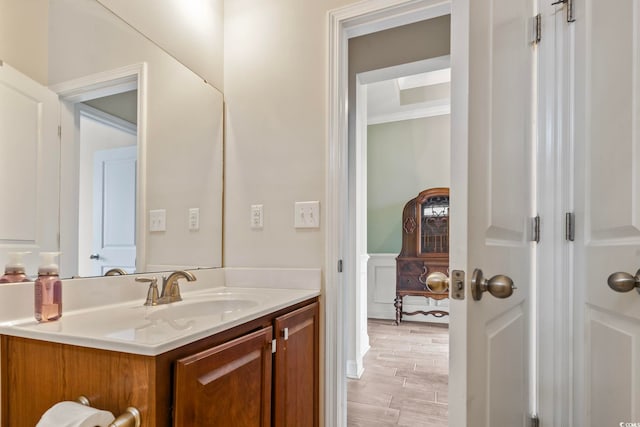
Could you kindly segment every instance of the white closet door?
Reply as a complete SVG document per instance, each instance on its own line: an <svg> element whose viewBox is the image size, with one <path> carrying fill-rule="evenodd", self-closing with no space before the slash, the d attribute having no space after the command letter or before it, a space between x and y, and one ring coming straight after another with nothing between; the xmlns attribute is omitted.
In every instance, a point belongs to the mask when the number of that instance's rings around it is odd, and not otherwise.
<svg viewBox="0 0 640 427"><path fill-rule="evenodd" d="M575 300L574 325L575 331L574 376L574 426L618 426L624 423L640 423L640 294L634 290L622 293L613 291L607 284L608 275L615 272L625 272L635 275L640 266L640 0L611 1L581 0L575 4L576 22L567 27L567 31L575 31L575 177L576 238L575 245Z"/></svg>
<svg viewBox="0 0 640 427"><path fill-rule="evenodd" d="M6 258L6 252L15 250L37 252L58 250L59 216L59 183L60 149L58 133L59 113L58 95L4 63L0 63L0 202L2 206L2 213L0 217L0 264L4 265ZM35 274L36 258L33 254L28 260L28 274Z"/></svg>

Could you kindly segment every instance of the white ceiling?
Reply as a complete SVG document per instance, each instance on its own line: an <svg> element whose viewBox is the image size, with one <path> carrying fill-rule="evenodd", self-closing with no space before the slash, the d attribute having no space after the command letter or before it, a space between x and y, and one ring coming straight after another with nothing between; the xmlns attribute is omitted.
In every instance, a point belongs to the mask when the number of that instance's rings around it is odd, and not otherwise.
<svg viewBox="0 0 640 427"><path fill-rule="evenodd" d="M425 72L397 77L366 84L367 94L367 121L368 125L448 114L450 113L450 86L451 72L447 62L444 68L441 60L440 67L436 64L436 69Z"/></svg>

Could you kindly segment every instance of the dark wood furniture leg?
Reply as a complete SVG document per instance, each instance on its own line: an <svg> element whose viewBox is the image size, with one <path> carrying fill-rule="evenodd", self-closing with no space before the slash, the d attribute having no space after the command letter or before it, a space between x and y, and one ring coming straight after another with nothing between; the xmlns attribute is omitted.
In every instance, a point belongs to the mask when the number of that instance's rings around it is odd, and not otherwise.
<svg viewBox="0 0 640 427"><path fill-rule="evenodd" d="M396 310L396 316L395 325L399 325L402 320L402 304L403 298L401 295L397 295L394 301L394 306Z"/></svg>

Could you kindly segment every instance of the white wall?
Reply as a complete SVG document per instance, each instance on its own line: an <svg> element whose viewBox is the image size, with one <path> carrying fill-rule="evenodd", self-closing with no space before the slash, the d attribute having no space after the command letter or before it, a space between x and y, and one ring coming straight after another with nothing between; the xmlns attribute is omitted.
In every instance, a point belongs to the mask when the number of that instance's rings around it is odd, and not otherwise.
<svg viewBox="0 0 640 427"><path fill-rule="evenodd" d="M0 59L6 62L16 69L43 85L47 85L47 60L48 0L0 0Z"/></svg>
<svg viewBox="0 0 640 427"><path fill-rule="evenodd" d="M323 210L325 195L325 156L327 124L326 110L327 90L327 11L352 2L348 0L301 1L297 0L233 0L225 2L225 25L224 88L226 105L224 259L225 266L322 266L324 258L324 216L320 218L320 229L295 230L293 226L294 201L319 200ZM264 228L256 231L250 228L250 204L264 204Z"/></svg>
<svg viewBox="0 0 640 427"><path fill-rule="evenodd" d="M367 134L368 164L367 205L368 253L400 253L402 241L402 212L405 204L425 189L439 187L450 187L450 124L449 115L430 117L368 126Z"/></svg>
<svg viewBox="0 0 640 427"><path fill-rule="evenodd" d="M222 91L223 79L223 0L163 0L161 7L156 0L97 0L160 46L215 87ZM48 12L49 0L0 0L0 59L42 84L47 85L48 39Z"/></svg>
<svg viewBox="0 0 640 427"><path fill-rule="evenodd" d="M215 87L222 91L223 81L223 0L164 0L160 3L156 0L97 0L144 34L173 56Z"/></svg>

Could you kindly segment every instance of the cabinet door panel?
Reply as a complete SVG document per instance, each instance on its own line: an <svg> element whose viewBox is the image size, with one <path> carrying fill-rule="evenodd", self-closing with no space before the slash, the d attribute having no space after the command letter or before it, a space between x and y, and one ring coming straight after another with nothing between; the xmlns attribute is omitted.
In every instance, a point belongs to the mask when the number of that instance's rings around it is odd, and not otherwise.
<svg viewBox="0 0 640 427"><path fill-rule="evenodd" d="M277 343L277 350L275 356L274 383L274 425L280 427L318 426L319 409L318 404L318 394L319 340L318 303L314 303L286 315L279 317L275 320L275 327Z"/></svg>
<svg viewBox="0 0 640 427"><path fill-rule="evenodd" d="M239 427L270 426L272 352L271 347L272 331L269 327L177 361L175 369L174 426L178 427L209 426Z"/></svg>

